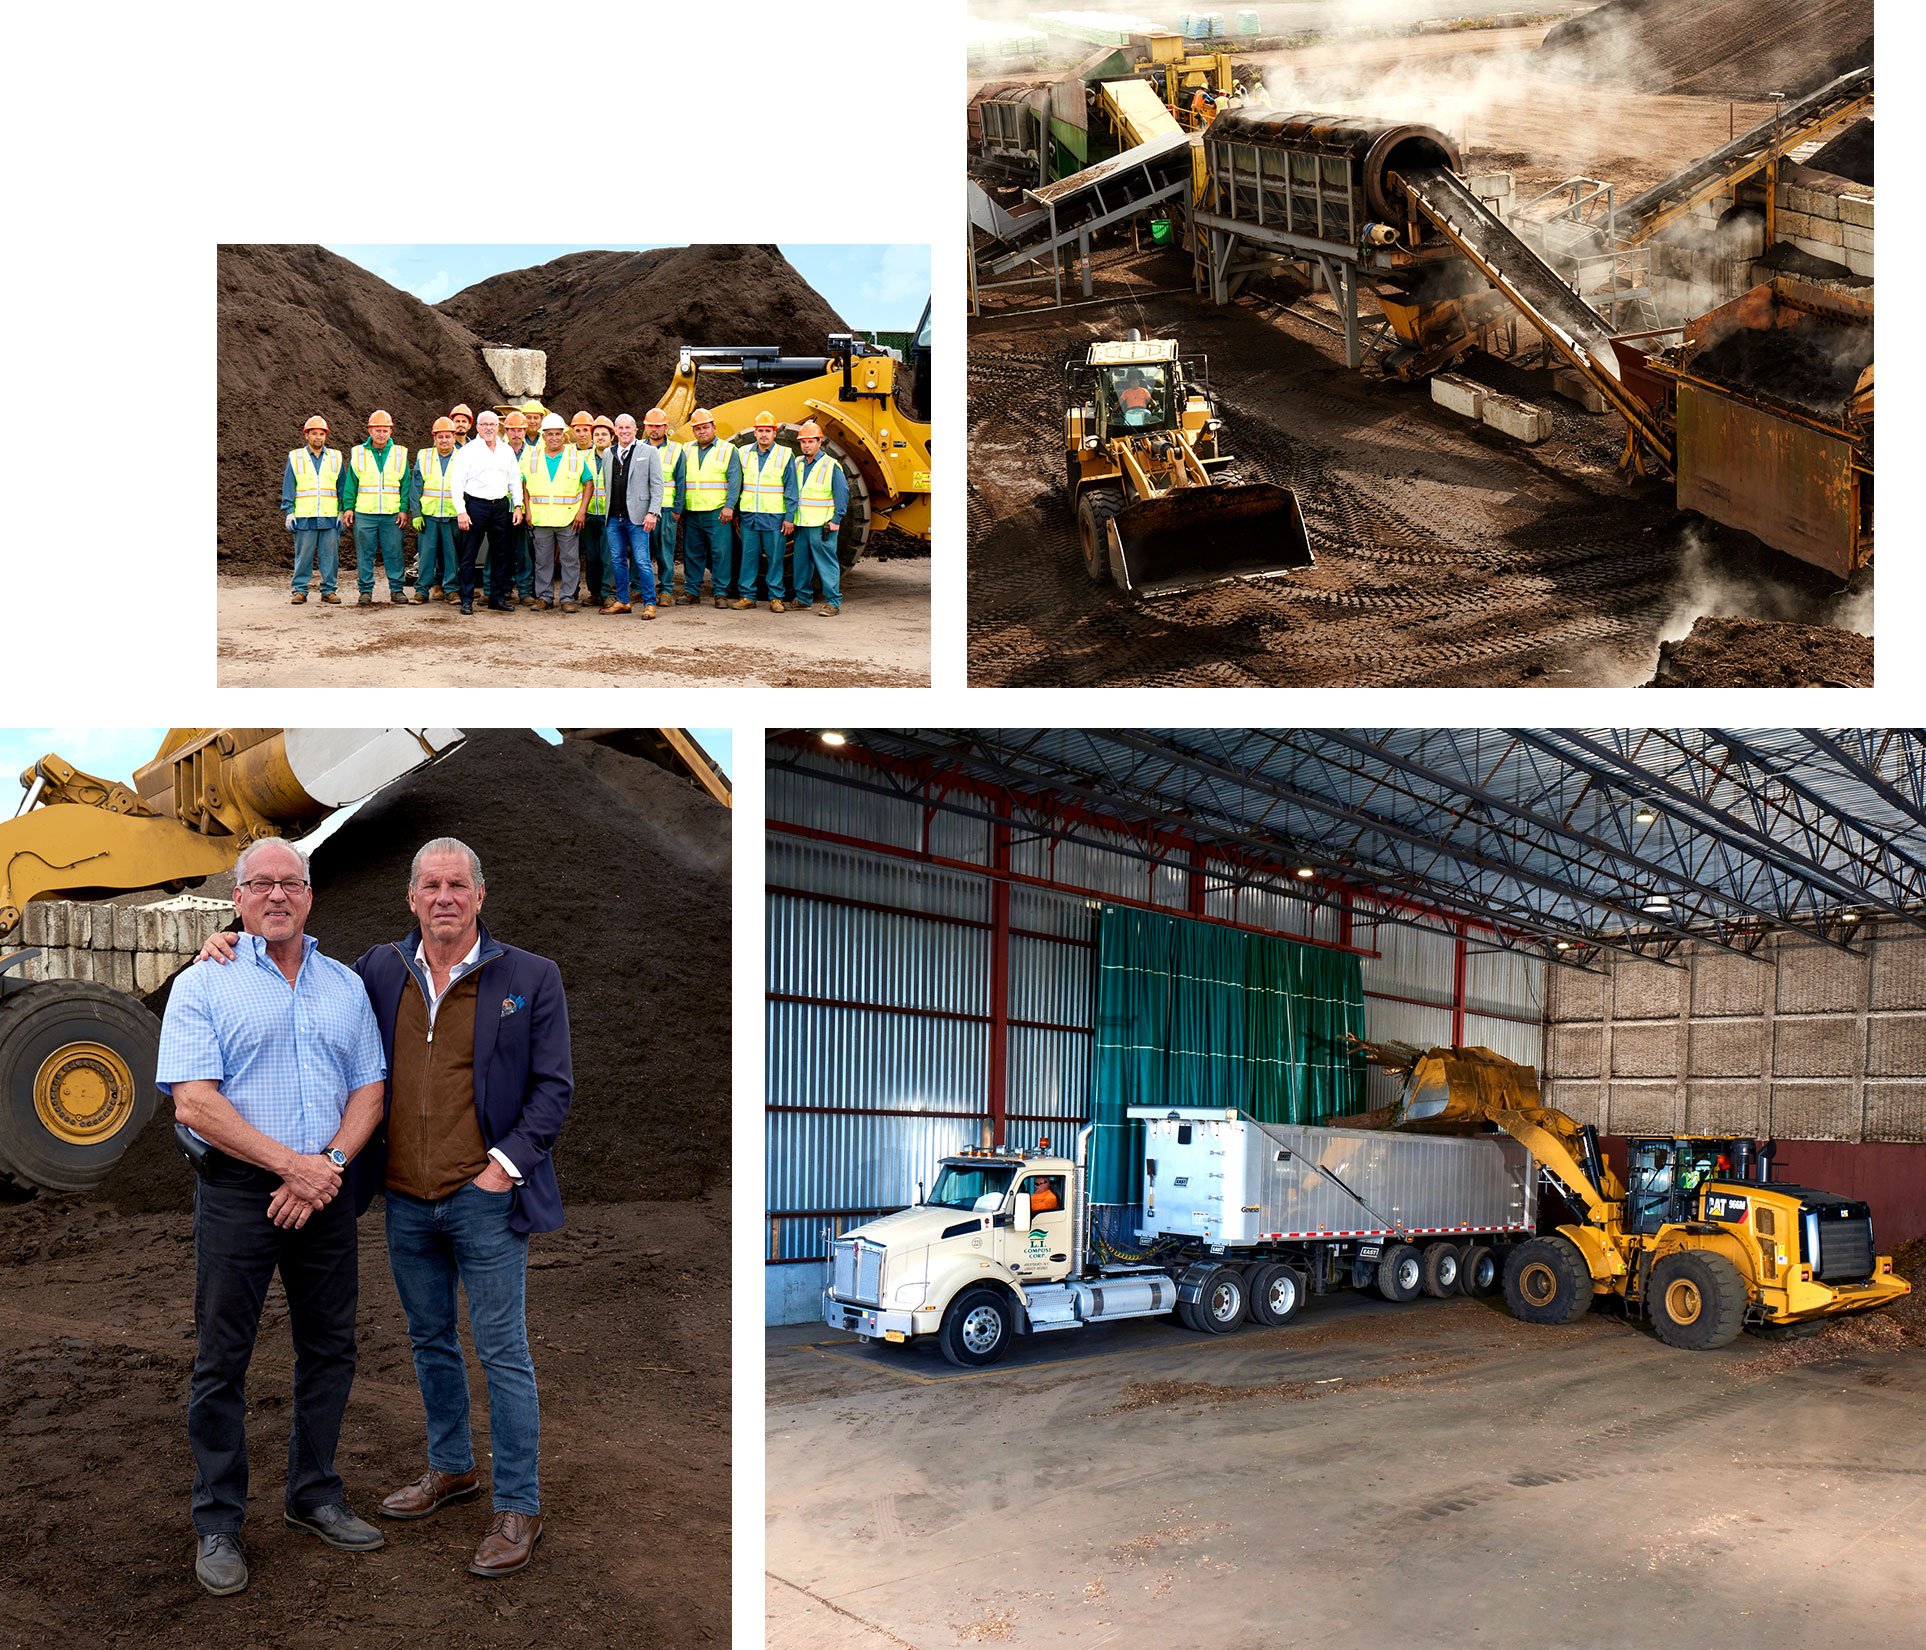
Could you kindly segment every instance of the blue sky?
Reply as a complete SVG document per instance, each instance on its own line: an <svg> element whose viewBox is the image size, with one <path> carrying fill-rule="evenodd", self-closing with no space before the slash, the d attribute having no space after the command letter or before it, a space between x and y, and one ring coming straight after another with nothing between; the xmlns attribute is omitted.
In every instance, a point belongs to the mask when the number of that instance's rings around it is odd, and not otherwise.
<svg viewBox="0 0 1926 1650"><path fill-rule="evenodd" d="M51 727L18 729L0 728L0 818L10 817L23 795L15 789L19 773L43 756L54 752L85 771L110 780L129 782L135 769L153 758L166 729L156 728ZM731 729L688 730L733 778ZM554 742L554 729L536 730Z"/></svg>
<svg viewBox="0 0 1926 1650"><path fill-rule="evenodd" d="M927 245L804 245L781 245L782 253L852 328L905 331L915 327L930 291L930 259ZM586 248L568 245L475 245L430 243L417 245L330 245L326 248L429 303L436 302L497 273L531 267ZM646 250L662 242L599 248L605 250Z"/></svg>

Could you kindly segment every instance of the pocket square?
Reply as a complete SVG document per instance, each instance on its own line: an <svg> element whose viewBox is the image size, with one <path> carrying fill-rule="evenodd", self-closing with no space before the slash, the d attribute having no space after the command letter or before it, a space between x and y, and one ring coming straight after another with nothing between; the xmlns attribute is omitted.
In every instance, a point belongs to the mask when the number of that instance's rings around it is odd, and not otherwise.
<svg viewBox="0 0 1926 1650"><path fill-rule="evenodd" d="M526 1007L526 1001L524 996L517 994L503 999L501 1006L501 1017L507 1017Z"/></svg>

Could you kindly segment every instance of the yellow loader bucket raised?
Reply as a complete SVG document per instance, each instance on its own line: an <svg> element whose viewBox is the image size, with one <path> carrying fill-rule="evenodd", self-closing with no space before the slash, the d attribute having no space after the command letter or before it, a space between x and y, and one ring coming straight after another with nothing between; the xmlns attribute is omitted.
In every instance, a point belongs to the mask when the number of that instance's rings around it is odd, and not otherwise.
<svg viewBox="0 0 1926 1650"><path fill-rule="evenodd" d="M1131 503L1108 524L1113 539L1111 565L1121 588L1132 597L1147 598L1175 594L1243 578L1278 575L1313 565L1314 559L1295 492L1269 482L1180 489L1163 497Z"/></svg>

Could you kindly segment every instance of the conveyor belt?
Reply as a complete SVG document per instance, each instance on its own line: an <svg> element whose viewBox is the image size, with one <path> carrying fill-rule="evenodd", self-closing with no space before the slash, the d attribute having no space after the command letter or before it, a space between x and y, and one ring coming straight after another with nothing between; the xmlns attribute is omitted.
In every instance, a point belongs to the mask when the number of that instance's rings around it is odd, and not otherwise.
<svg viewBox="0 0 1926 1650"><path fill-rule="evenodd" d="M1132 217L1158 201L1181 195L1190 185L1192 173L1192 143L1189 134L1177 129L1088 167L1042 189L1026 192L1026 201L1040 210L1006 215L1005 231L1013 236L1012 249L994 254L982 265L986 274L1000 275L1075 244L1097 230Z"/></svg>

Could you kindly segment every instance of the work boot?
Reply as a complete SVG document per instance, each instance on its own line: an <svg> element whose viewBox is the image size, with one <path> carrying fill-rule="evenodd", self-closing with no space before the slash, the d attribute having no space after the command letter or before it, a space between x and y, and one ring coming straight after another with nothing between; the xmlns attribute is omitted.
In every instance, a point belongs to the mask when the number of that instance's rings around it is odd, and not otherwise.
<svg viewBox="0 0 1926 1650"><path fill-rule="evenodd" d="M326 592L320 596L320 602L329 605L340 605L340 596L334 592Z"/></svg>
<svg viewBox="0 0 1926 1650"><path fill-rule="evenodd" d="M508 600L496 598L489 598L487 605L490 610L507 613L514 610L514 603Z"/></svg>
<svg viewBox="0 0 1926 1650"><path fill-rule="evenodd" d="M196 1580L208 1592L216 1596L228 1596L244 1589L248 1581L248 1570L239 1537L233 1534L216 1534L200 1537L195 1565Z"/></svg>
<svg viewBox="0 0 1926 1650"><path fill-rule="evenodd" d="M471 1573L490 1578L510 1574L526 1567L540 1538L542 1526L542 1516L508 1511L496 1511L468 1567Z"/></svg>
<svg viewBox="0 0 1926 1650"><path fill-rule="evenodd" d="M820 610L822 616L836 616L840 613L840 608L839 604L827 604Z"/></svg>
<svg viewBox="0 0 1926 1650"><path fill-rule="evenodd" d="M377 1528L354 1515L343 1503L334 1503L299 1514L290 1509L284 1513L284 1521L289 1527L314 1534L333 1548L350 1551L371 1551L385 1546L386 1538Z"/></svg>
<svg viewBox="0 0 1926 1650"><path fill-rule="evenodd" d="M438 602L447 599L443 586L436 585L430 588L429 600Z"/></svg>
<svg viewBox="0 0 1926 1650"><path fill-rule="evenodd" d="M611 599L600 608L600 612L605 615L627 613L633 611L630 603Z"/></svg>
<svg viewBox="0 0 1926 1650"><path fill-rule="evenodd" d="M292 592L291 599L291 605L301 605L307 603L308 597L306 590L297 590Z"/></svg>
<svg viewBox="0 0 1926 1650"><path fill-rule="evenodd" d="M753 609L756 604L753 600L743 597L738 597L731 605L734 611L743 611ZM723 605L718 601L718 606Z"/></svg>
<svg viewBox="0 0 1926 1650"><path fill-rule="evenodd" d="M713 605L716 610L724 610L728 608L729 604L726 598L719 595L713 598Z"/></svg>
<svg viewBox="0 0 1926 1650"><path fill-rule="evenodd" d="M459 602L459 614L472 616L474 612L474 607L471 599L461 599Z"/></svg>
<svg viewBox="0 0 1926 1650"><path fill-rule="evenodd" d="M811 612L814 606L813 598L798 598L792 605L795 612Z"/></svg>
<svg viewBox="0 0 1926 1650"><path fill-rule="evenodd" d="M675 605L675 600L672 590L665 590L661 593L660 604L663 607L673 607Z"/></svg>
<svg viewBox="0 0 1926 1650"><path fill-rule="evenodd" d="M641 614L644 619L652 620L656 617L657 609L655 605L646 603Z"/></svg>
<svg viewBox="0 0 1926 1650"><path fill-rule="evenodd" d="M576 600L571 598L565 598L560 603L560 611L564 613L572 613L578 610L578 604Z"/></svg>
<svg viewBox="0 0 1926 1650"><path fill-rule="evenodd" d="M769 605L769 612L778 614L785 611L785 603L780 599L772 599Z"/></svg>
<svg viewBox="0 0 1926 1650"><path fill-rule="evenodd" d="M416 1480L385 1497L379 1504L378 1511L385 1517L400 1520L413 1520L426 1517L444 1503L469 1498L480 1489L478 1472L471 1468L467 1473L446 1473L430 1468Z"/></svg>
<svg viewBox="0 0 1926 1650"><path fill-rule="evenodd" d="M397 593L391 592L389 603L392 605L408 605L408 599L405 593Z"/></svg>
<svg viewBox="0 0 1926 1650"><path fill-rule="evenodd" d="M373 606L373 598L371 592L363 592L358 595L357 605L363 607Z"/></svg>
<svg viewBox="0 0 1926 1650"><path fill-rule="evenodd" d="M425 605L431 600L430 596L419 589L414 592L412 600L415 605Z"/></svg>

